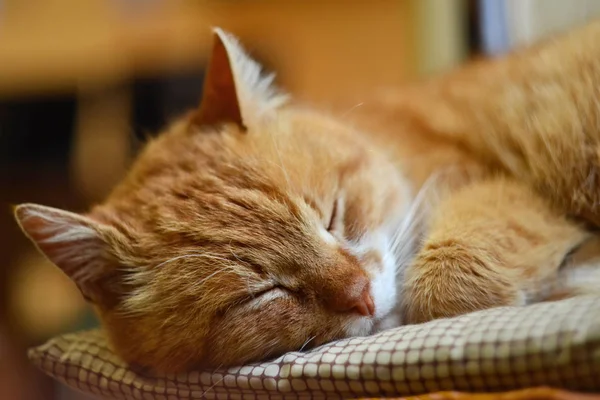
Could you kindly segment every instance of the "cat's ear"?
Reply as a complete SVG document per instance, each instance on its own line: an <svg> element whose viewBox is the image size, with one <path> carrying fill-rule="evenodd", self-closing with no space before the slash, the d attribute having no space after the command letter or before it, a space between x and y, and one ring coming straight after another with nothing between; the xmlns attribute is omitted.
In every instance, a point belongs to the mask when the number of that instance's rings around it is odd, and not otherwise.
<svg viewBox="0 0 600 400"><path fill-rule="evenodd" d="M203 95L199 109L194 117L194 122L199 125L211 125L228 122L234 122L244 129L267 112L277 108L287 101L287 96L279 91L273 84L275 74L263 75L261 66L247 55L243 48L234 36L218 28L215 27L213 48L203 87Z"/></svg>
<svg viewBox="0 0 600 400"><path fill-rule="evenodd" d="M89 301L96 302L101 295L99 282L116 268L116 263L108 250L108 245L104 238L104 231L107 227L85 216L54 208L33 204L21 204L14 209L16 219L24 232L45 256L75 282L84 297Z"/></svg>

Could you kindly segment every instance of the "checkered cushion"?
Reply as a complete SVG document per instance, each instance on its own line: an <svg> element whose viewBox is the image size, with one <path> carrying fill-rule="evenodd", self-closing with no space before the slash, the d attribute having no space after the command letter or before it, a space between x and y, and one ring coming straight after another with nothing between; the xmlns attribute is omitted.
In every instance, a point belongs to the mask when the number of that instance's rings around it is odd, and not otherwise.
<svg viewBox="0 0 600 400"><path fill-rule="evenodd" d="M424 324L391 329L369 337L347 339L325 345L306 353L292 352L272 361L216 371L196 371L185 374L153 377L140 375L130 370L110 349L101 331L91 331L60 336L29 352L31 360L45 372L72 387L110 399L194 399L198 398L237 399L261 399L377 396L382 395L407 395L444 390L479 391L502 390L545 385L574 390L600 390L600 297L581 297L557 302L539 304L521 308L497 308L451 319L438 320Z"/></svg>

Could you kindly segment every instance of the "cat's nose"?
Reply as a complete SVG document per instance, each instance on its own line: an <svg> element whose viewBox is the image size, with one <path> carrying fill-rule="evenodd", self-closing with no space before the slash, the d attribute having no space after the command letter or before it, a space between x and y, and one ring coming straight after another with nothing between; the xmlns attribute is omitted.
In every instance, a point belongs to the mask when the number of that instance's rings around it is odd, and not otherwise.
<svg viewBox="0 0 600 400"><path fill-rule="evenodd" d="M369 286L366 286L361 294L360 298L356 301L354 305L351 309L351 311L357 311L360 315L368 317L373 317L375 314L375 307L373 299L370 293Z"/></svg>
<svg viewBox="0 0 600 400"><path fill-rule="evenodd" d="M355 313L367 317L373 317L375 313L375 307L373 299L370 293L370 284L368 278L360 276L354 283L344 288L333 296L330 303L332 309L337 312L344 312Z"/></svg>

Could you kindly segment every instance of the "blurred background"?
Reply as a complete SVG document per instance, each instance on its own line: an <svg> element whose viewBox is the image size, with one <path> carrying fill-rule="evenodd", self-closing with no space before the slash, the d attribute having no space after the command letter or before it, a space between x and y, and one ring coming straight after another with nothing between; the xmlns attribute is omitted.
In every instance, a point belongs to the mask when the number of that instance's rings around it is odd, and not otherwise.
<svg viewBox="0 0 600 400"><path fill-rule="evenodd" d="M85 399L36 372L26 361L26 349L56 334L96 326L96 320L74 286L58 270L42 258L17 229L9 205L29 201L79 211L102 199L123 174L145 139L158 133L161 127L184 111L197 105L201 94L203 73L211 43L210 26L220 26L237 34L253 56L278 75L279 83L299 98L325 104L381 86L397 85L445 70L481 55L496 56L516 46L585 21L600 13L600 0L271 0L187 1L167 0L0 0L0 398L15 400Z"/></svg>

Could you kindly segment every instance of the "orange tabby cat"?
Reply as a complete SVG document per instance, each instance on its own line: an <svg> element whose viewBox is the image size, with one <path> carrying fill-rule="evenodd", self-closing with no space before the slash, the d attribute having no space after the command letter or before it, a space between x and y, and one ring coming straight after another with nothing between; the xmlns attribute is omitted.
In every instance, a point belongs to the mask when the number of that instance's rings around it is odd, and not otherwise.
<svg viewBox="0 0 600 400"><path fill-rule="evenodd" d="M272 86L272 76L265 76L231 36L217 29L201 107L173 125L146 147L125 179L104 202L82 215L33 204L19 205L14 212L22 228L44 254L74 280L85 297L94 304L116 351L127 361L163 372L244 363L354 335L364 335L402 323L413 323L503 305L518 305L576 291L556 279L565 256L590 236L567 216L583 217L598 223L599 175L600 23L595 23L576 32L499 60L481 62L442 78L370 99L341 119L294 104Z"/></svg>

